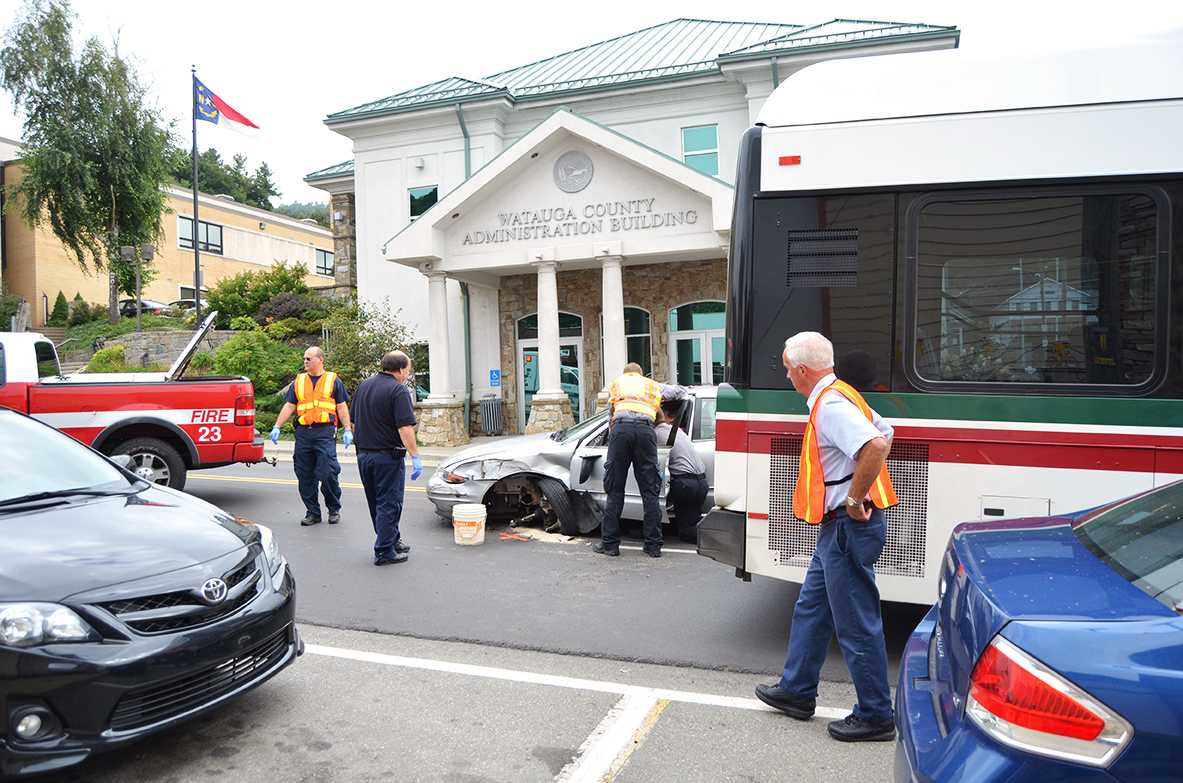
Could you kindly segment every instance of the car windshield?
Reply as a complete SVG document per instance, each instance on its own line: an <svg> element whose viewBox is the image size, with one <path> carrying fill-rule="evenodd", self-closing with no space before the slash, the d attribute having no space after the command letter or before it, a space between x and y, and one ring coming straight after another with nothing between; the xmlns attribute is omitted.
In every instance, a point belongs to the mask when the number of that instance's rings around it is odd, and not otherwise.
<svg viewBox="0 0 1183 783"><path fill-rule="evenodd" d="M57 430L18 414L0 409L0 454L19 455L19 459L6 459L4 470L0 472L0 502L42 493L85 489L118 491L129 489L133 481L103 458Z"/></svg>
<svg viewBox="0 0 1183 783"><path fill-rule="evenodd" d="M580 439L594 430L603 423L607 418L608 412L606 410L585 419L581 422L572 426L559 431L553 435L554 439L560 442L564 442Z"/></svg>
<svg viewBox="0 0 1183 783"><path fill-rule="evenodd" d="M1183 611L1183 482L1177 482L1086 518L1074 527L1077 537L1106 563L1139 588L1171 607Z"/></svg>

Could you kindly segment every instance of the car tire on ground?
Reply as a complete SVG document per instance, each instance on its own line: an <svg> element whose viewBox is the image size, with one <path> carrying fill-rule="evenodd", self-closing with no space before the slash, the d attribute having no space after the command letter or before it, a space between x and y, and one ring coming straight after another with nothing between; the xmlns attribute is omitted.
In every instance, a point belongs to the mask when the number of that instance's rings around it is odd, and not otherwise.
<svg viewBox="0 0 1183 783"><path fill-rule="evenodd" d="M575 536L588 533L595 528L596 520L587 520L587 515L579 514L576 510L565 486L556 479L548 478L539 478L537 482L539 489L556 515L562 531L564 535Z"/></svg>
<svg viewBox="0 0 1183 783"><path fill-rule="evenodd" d="M128 470L154 483L165 485L173 489L182 490L186 482L186 466L181 456L173 446L159 439L142 437L132 439L119 444L111 453L131 455L132 460Z"/></svg>

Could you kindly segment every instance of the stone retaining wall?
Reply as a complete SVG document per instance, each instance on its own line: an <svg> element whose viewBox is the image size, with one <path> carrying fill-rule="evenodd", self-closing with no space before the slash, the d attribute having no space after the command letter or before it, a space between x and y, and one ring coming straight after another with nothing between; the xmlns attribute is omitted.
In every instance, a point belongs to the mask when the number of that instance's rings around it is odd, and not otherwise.
<svg viewBox="0 0 1183 783"><path fill-rule="evenodd" d="M148 364L157 363L169 366L175 361L193 337L193 331L154 330L145 332L133 333L109 339L105 342L105 347L120 345L124 346L125 361L130 365L144 366ZM198 352L205 351L213 352L237 333L230 330L212 330L198 348Z"/></svg>

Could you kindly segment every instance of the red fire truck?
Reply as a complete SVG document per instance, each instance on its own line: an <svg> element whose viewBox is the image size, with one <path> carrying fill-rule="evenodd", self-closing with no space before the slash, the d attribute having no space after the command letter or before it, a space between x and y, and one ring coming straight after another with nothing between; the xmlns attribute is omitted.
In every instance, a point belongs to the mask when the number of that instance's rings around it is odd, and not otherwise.
<svg viewBox="0 0 1183 783"><path fill-rule="evenodd" d="M145 479L182 490L188 470L219 467L235 463L257 463L264 460L263 438L255 431L254 393L251 381L243 377L183 377L190 360L215 320L213 312L195 333L192 340L166 373L86 374L62 375L54 343L37 333L0 332L0 405L31 415L107 455L128 454L132 459L129 467Z"/></svg>

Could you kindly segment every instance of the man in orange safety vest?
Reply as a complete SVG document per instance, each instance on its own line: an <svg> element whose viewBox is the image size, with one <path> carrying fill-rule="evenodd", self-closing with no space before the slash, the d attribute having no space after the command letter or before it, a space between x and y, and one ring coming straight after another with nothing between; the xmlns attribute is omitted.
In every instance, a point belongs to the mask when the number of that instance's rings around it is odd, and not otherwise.
<svg viewBox="0 0 1183 783"><path fill-rule="evenodd" d="M782 359L793 388L806 398L810 413L802 444L799 471L792 504L794 516L818 527L816 547L795 605L784 673L778 684L757 686L756 695L764 702L802 721L813 716L820 672L831 638L835 633L856 689L857 703L847 718L829 723L829 734L839 741L890 741L895 735L879 595L873 569L882 552L886 534L885 509L898 503L886 466L894 429L871 409L856 388L835 377L832 343L818 332L800 332L787 340Z"/></svg>

